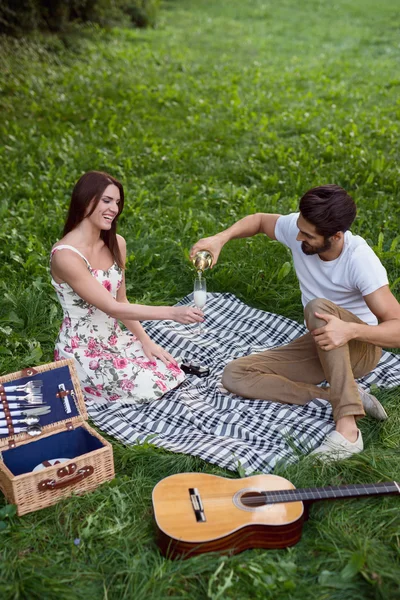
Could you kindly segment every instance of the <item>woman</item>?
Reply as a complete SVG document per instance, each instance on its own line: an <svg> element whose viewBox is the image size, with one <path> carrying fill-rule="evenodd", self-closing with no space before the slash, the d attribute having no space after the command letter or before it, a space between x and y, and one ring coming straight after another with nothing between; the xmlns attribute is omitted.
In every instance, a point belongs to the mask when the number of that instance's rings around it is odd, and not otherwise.
<svg viewBox="0 0 400 600"><path fill-rule="evenodd" d="M123 209L124 193L121 183L106 173L91 171L81 177L74 188L62 239L54 245L51 254L51 266L52 282L64 312L64 318L56 343L55 360L74 357L82 387L87 401L147 402L159 398L167 391L174 388L184 379L184 375L173 357L149 338L139 321L168 319L187 324L203 321L202 310L190 307L148 306L129 303L126 296L124 269L126 257L126 244L124 238L116 234L117 220ZM118 319L124 324L130 333L120 329Z"/></svg>

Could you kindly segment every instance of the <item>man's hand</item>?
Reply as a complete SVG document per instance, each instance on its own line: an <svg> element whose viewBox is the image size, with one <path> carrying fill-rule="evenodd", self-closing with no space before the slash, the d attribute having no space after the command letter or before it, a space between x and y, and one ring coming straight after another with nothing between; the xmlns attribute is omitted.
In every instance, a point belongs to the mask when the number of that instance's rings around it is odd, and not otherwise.
<svg viewBox="0 0 400 600"><path fill-rule="evenodd" d="M212 267L216 264L222 248L228 241L239 238L250 237L261 233L267 235L270 239L275 240L275 229L276 223L281 214L255 213L242 218L229 228L213 236L201 239L193 246L190 252L190 257L192 261L196 253L202 250L207 250L211 252L213 256L213 260Z"/></svg>
<svg viewBox="0 0 400 600"><path fill-rule="evenodd" d="M352 329L353 323L346 322L333 315L327 314L322 314L315 312L315 316L322 320L326 321L326 325L311 332L318 347L326 352L345 345L353 338Z"/></svg>
<svg viewBox="0 0 400 600"><path fill-rule="evenodd" d="M142 342L143 351L149 360L154 362L157 358L167 365L172 363L173 365L177 365L176 360L165 350L149 338Z"/></svg>
<svg viewBox="0 0 400 600"><path fill-rule="evenodd" d="M191 248L190 257L192 261L197 252L204 250L208 250L213 255L213 260L211 268L216 264L220 253L224 243L220 236L218 234L213 236L201 239Z"/></svg>

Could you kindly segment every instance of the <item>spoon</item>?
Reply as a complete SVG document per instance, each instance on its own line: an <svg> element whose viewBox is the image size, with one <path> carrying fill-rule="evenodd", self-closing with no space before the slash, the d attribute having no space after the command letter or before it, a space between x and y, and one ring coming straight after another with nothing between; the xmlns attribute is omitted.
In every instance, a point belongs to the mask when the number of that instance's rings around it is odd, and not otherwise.
<svg viewBox="0 0 400 600"><path fill-rule="evenodd" d="M20 433L26 433L31 436L33 437L38 436L42 433L42 428L38 425L31 425L31 426L20 428L22 427L18 427L14 428L14 432L15 434ZM0 434L7 434L9 435L10 433L8 428L0 428Z"/></svg>
<svg viewBox="0 0 400 600"><path fill-rule="evenodd" d="M26 418L22 418L17 420L13 420L12 422L13 426L15 424L22 424L24 423L28 425L35 425L39 423L39 417L35 416L26 416ZM7 421L4 420L0 420L0 426L2 426L7 425Z"/></svg>

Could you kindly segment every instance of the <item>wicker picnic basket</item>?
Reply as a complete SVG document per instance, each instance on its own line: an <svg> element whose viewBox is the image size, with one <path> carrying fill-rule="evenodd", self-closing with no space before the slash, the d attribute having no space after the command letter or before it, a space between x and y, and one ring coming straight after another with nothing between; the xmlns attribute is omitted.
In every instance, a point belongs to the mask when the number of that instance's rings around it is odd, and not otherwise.
<svg viewBox="0 0 400 600"><path fill-rule="evenodd" d="M87 413L80 385L72 359L39 366L0 377L0 387L2 418L7 420L8 434L0 435L0 489L10 503L16 504L18 516L53 505L60 500L73 494L82 494L94 489L104 482L114 478L114 464L111 444L86 423ZM42 382L43 401L51 407L50 413L40 416L41 434L33 438L25 432L18 432L12 421L9 405L3 386L12 385L21 385L39 378Z"/></svg>

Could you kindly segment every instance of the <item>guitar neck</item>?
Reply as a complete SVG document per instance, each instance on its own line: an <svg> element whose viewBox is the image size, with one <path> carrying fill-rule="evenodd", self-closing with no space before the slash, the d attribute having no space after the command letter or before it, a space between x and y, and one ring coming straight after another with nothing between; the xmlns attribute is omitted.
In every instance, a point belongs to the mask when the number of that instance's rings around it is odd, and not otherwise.
<svg viewBox="0 0 400 600"><path fill-rule="evenodd" d="M339 486L315 487L274 491L266 491L262 492L266 504L282 503L304 501L302 502L334 499L340 499L356 497L393 494L400 494L400 486L395 482L382 482L384 483L366 484L355 484Z"/></svg>

